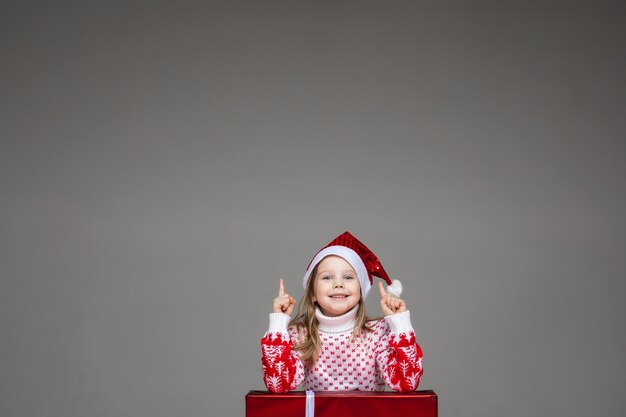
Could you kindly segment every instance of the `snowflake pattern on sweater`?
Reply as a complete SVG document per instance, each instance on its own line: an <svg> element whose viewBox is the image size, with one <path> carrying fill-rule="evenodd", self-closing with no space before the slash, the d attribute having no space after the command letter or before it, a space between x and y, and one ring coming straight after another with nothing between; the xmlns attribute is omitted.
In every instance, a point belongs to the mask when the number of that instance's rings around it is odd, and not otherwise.
<svg viewBox="0 0 626 417"><path fill-rule="evenodd" d="M300 360L299 353L292 349L295 341L302 337L292 325L286 332L269 330L261 340L263 378L268 391L280 393L295 389L302 384L302 390L325 391L347 390L382 391L387 386L396 391L413 391L418 387L422 374L422 352L420 346L416 343L414 330L394 334L385 318L368 323L372 329L361 338L352 336L352 329L336 332L320 330L321 354L313 368L309 368Z"/></svg>

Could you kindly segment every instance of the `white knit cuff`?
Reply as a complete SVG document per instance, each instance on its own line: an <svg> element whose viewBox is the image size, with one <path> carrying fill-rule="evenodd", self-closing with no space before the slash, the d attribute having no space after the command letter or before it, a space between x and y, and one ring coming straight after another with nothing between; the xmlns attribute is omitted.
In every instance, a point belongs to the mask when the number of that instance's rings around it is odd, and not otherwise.
<svg viewBox="0 0 626 417"><path fill-rule="evenodd" d="M290 320L290 316L286 314L282 313L269 313L269 326L268 333L277 333L288 334L287 329L288 324Z"/></svg>
<svg viewBox="0 0 626 417"><path fill-rule="evenodd" d="M405 333L410 331L414 331L410 318L410 313L408 310L401 313L398 313L390 316L386 316L385 319L389 326L392 333L397 334Z"/></svg>

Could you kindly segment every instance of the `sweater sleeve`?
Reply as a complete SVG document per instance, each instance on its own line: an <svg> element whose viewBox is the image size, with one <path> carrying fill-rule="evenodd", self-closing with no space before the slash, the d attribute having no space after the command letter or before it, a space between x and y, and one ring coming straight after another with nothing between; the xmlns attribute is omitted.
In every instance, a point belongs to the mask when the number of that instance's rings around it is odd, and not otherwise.
<svg viewBox="0 0 626 417"><path fill-rule="evenodd" d="M263 380L268 390L277 393L281 393L293 390L301 383L304 378L304 366L297 353L292 350L293 344L293 340L287 329L287 325L289 321L289 316L282 313L271 313L269 329L261 340Z"/></svg>
<svg viewBox="0 0 626 417"><path fill-rule="evenodd" d="M416 342L415 333L411 324L409 310L395 315L385 317L388 327L380 341L376 359L383 378L388 386L395 391L413 391L417 389L423 373L422 364L422 350Z"/></svg>

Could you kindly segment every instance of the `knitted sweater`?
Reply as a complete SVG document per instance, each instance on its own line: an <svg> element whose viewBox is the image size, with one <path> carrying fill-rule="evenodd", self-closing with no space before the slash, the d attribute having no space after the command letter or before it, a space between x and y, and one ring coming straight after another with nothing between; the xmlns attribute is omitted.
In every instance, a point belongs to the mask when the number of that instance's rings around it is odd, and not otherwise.
<svg viewBox="0 0 626 417"><path fill-rule="evenodd" d="M302 390L325 391L346 390L381 391L385 389L385 384L395 391L412 391L416 389L422 376L422 352L420 347L415 341L415 334L411 324L409 311L368 322L373 331L365 333L364 338L352 337L357 307L337 318L324 316L318 308L315 314L319 322L319 331L321 346L321 354L312 369L301 361L299 353L291 349L300 336L294 326L287 327L290 317L282 313L270 313L270 328L261 340L263 377L266 387L273 392L285 392L296 389L302 383Z"/></svg>

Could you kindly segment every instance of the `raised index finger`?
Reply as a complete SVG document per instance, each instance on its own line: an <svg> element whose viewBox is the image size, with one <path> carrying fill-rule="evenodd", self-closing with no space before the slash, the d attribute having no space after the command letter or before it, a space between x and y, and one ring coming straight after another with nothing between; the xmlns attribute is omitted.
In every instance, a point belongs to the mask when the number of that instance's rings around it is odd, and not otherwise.
<svg viewBox="0 0 626 417"><path fill-rule="evenodd" d="M381 298L384 298L386 296L386 292L383 286L382 282L379 281L378 284L379 289L381 296Z"/></svg>
<svg viewBox="0 0 626 417"><path fill-rule="evenodd" d="M279 281L279 291L278 295L281 296L285 294L285 292L283 278L281 277Z"/></svg>

